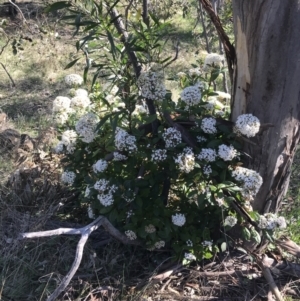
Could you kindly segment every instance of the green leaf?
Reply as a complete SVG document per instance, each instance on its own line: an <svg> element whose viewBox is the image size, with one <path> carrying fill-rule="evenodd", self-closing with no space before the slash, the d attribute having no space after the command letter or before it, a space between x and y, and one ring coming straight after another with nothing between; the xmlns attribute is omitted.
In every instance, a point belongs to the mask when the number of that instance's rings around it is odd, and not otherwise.
<svg viewBox="0 0 300 301"><path fill-rule="evenodd" d="M260 234L253 228L251 228L251 236L257 244L260 244L261 240Z"/></svg>
<svg viewBox="0 0 300 301"><path fill-rule="evenodd" d="M76 59L67 64L64 69L65 70L71 68L74 64L75 66L75 63L79 60L81 59L79 58Z"/></svg>
<svg viewBox="0 0 300 301"><path fill-rule="evenodd" d="M50 5L47 8L46 6L45 12L47 13L61 9L66 8L71 6L71 2L70 4L69 1L60 1L55 3L54 3Z"/></svg>
<svg viewBox="0 0 300 301"><path fill-rule="evenodd" d="M157 118L156 114L147 116L146 117L142 119L146 122L144 123L147 124L151 123L157 119Z"/></svg>
<svg viewBox="0 0 300 301"><path fill-rule="evenodd" d="M251 237L251 234L249 230L245 227L242 229L242 234L244 238L248 241L250 241Z"/></svg>
<svg viewBox="0 0 300 301"><path fill-rule="evenodd" d="M109 32L111 31L106 30L108 31L106 31L109 42L111 46L111 50L113 57L114 60L116 60L116 48L115 46L113 37L111 33Z"/></svg>

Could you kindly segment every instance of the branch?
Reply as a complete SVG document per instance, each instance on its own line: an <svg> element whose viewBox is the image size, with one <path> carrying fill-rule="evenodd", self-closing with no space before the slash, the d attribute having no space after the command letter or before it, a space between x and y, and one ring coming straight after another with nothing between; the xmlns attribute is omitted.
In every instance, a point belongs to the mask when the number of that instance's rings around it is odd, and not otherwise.
<svg viewBox="0 0 300 301"><path fill-rule="evenodd" d="M284 236L281 236L280 239L279 239L275 241L276 245L278 245L283 249L292 255L296 257L300 258L300 245L299 247L296 243Z"/></svg>
<svg viewBox="0 0 300 301"><path fill-rule="evenodd" d="M262 260L257 257L257 262L261 269L263 274L269 285L269 287L275 297L277 301L284 301L284 300L273 278L269 268L264 264L264 260Z"/></svg>
<svg viewBox="0 0 300 301"><path fill-rule="evenodd" d="M15 87L16 85L14 81L9 73L3 64L3 63L0 62L1 65L8 76L12 83L12 86Z"/></svg>
<svg viewBox="0 0 300 301"><path fill-rule="evenodd" d="M10 0L9 1L9 3L17 9L20 13L22 17L23 21L23 23L27 23L26 18L25 19L24 15L18 5L17 5Z"/></svg>
<svg viewBox="0 0 300 301"><path fill-rule="evenodd" d="M102 226L106 229L109 234L118 240L125 244L137 245L141 245L139 241L135 240L129 240L126 235L123 234L118 230L103 216L100 216L88 225L78 229L72 228L61 228L54 230L35 232L21 233L18 238L18 240L33 238L46 237L66 234L71 235L82 235L77 245L76 251L75 258L71 267L68 273L63 279L61 283L49 297L46 301L52 301L56 300L59 295L65 290L74 276L80 265L82 259L84 247L91 233L97 229Z"/></svg>
<svg viewBox="0 0 300 301"><path fill-rule="evenodd" d="M236 55L234 46L231 43L228 36L227 35L224 30L219 17L218 16L215 12L209 0L199 0L202 4L206 12L207 12L217 31L224 48L226 56L231 83L233 83L233 66L235 65L236 59Z"/></svg>

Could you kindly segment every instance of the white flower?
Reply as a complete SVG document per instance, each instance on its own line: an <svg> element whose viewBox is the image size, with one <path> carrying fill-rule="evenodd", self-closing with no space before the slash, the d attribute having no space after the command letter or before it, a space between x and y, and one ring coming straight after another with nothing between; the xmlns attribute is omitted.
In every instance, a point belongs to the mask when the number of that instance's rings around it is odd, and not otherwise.
<svg viewBox="0 0 300 301"><path fill-rule="evenodd" d="M185 253L184 258L185 256L185 259L189 261L193 261L197 259L196 258L192 253Z"/></svg>
<svg viewBox="0 0 300 301"><path fill-rule="evenodd" d="M208 176L212 173L212 169L210 165L205 165L203 168L203 174L207 176Z"/></svg>
<svg viewBox="0 0 300 301"><path fill-rule="evenodd" d="M159 241L154 244L155 248L159 249L164 247L165 246L165 242L163 241Z"/></svg>
<svg viewBox="0 0 300 301"><path fill-rule="evenodd" d="M248 137L254 137L259 131L260 127L260 123L259 119L251 114L243 114L238 117L236 122L235 125L235 129L234 127L235 132L240 133Z"/></svg>
<svg viewBox="0 0 300 301"><path fill-rule="evenodd" d="M64 143L63 143L60 141L56 146L54 149L55 153L59 153L63 152Z"/></svg>
<svg viewBox="0 0 300 301"><path fill-rule="evenodd" d="M133 116L138 115L145 114L149 113L148 112L147 108L143 105L137 105L136 104L135 109L132 113Z"/></svg>
<svg viewBox="0 0 300 301"><path fill-rule="evenodd" d="M225 161L229 161L233 160L234 156L235 158L237 154L237 152L232 145L228 146L224 144L223 144L219 146L218 152L218 156L224 160Z"/></svg>
<svg viewBox="0 0 300 301"><path fill-rule="evenodd" d="M94 139L96 136L95 129L96 131L96 126L99 121L99 120L98 116L92 113L87 113L78 120L75 126L76 131L79 135L80 136L82 141L87 143L91 143Z"/></svg>
<svg viewBox="0 0 300 301"><path fill-rule="evenodd" d="M189 173L190 172L194 169L195 165L195 157L193 152L191 148L188 147L183 150L183 153L178 154L177 158L174 158L175 162L176 163L177 163L180 170L181 171L185 173Z"/></svg>
<svg viewBox="0 0 300 301"><path fill-rule="evenodd" d="M150 234L156 232L156 229L154 225L150 224L146 226L145 227L145 232Z"/></svg>
<svg viewBox="0 0 300 301"><path fill-rule="evenodd" d="M95 216L92 208L89 204L87 212L88 213L88 217L91 219L95 219Z"/></svg>
<svg viewBox="0 0 300 301"><path fill-rule="evenodd" d="M213 241L203 241L202 244L204 246L211 247L213 243Z"/></svg>
<svg viewBox="0 0 300 301"><path fill-rule="evenodd" d="M138 79L137 83L141 91L141 95L146 98L154 100L161 101L163 100L166 94L166 89L163 82L164 77L162 72L156 72L148 71L146 72L141 72L141 73Z"/></svg>
<svg viewBox="0 0 300 301"><path fill-rule="evenodd" d="M213 134L217 132L216 124L216 120L214 118L208 117L210 118L205 118L203 119L201 124L201 128L204 132L209 134Z"/></svg>
<svg viewBox="0 0 300 301"><path fill-rule="evenodd" d="M97 161L93 166L93 171L96 173L105 171L107 169L108 165L107 161L101 159Z"/></svg>
<svg viewBox="0 0 300 301"><path fill-rule="evenodd" d="M243 197L247 200L252 200L259 190L263 182L262 178L256 171L245 168L238 166L232 172L232 176L234 177L236 181L241 182L243 188L242 193Z"/></svg>
<svg viewBox="0 0 300 301"><path fill-rule="evenodd" d="M67 184L72 185L74 183L76 176L76 174L74 172L70 171L66 171L65 173L64 171L61 177L62 182Z"/></svg>
<svg viewBox="0 0 300 301"><path fill-rule="evenodd" d="M114 201L113 196L111 193L101 193L100 195L99 193L97 197L101 204L106 207L112 205Z"/></svg>
<svg viewBox="0 0 300 301"><path fill-rule="evenodd" d="M186 73L182 72L178 72L177 75L179 78L183 78L186 77Z"/></svg>
<svg viewBox="0 0 300 301"><path fill-rule="evenodd" d="M162 136L165 142L166 146L166 148L171 148L176 147L180 142L181 144L181 139L182 139L180 131L172 127L165 129L164 134L163 132Z"/></svg>
<svg viewBox="0 0 300 301"><path fill-rule="evenodd" d="M115 185L110 185L109 181L105 179L99 179L94 185L94 187L99 193L97 197L101 204L106 207L112 205L114 201L113 197L113 193L116 192L117 188Z"/></svg>
<svg viewBox="0 0 300 301"><path fill-rule="evenodd" d="M163 149L155 149L157 150L152 150L151 159L151 161L156 162L161 162L167 159L167 150Z"/></svg>
<svg viewBox="0 0 300 301"><path fill-rule="evenodd" d="M198 68L191 68L190 70L189 68L189 72L188 70L190 76L192 77L201 76L201 70Z"/></svg>
<svg viewBox="0 0 300 301"><path fill-rule="evenodd" d="M218 91L214 92L218 94L217 99L220 101L229 100L231 99L231 95L227 93L220 91Z"/></svg>
<svg viewBox="0 0 300 301"><path fill-rule="evenodd" d="M190 86L185 88L181 93L181 101L186 105L185 110L189 110L190 108L191 107L199 104L201 100L201 91L199 87L200 86L194 85L196 86Z"/></svg>
<svg viewBox="0 0 300 301"><path fill-rule="evenodd" d="M225 226L233 227L237 222L237 219L233 216L228 216L225 218L224 225Z"/></svg>
<svg viewBox="0 0 300 301"><path fill-rule="evenodd" d="M83 83L83 79L80 75L76 74L70 74L65 77L65 83L69 86L78 86L82 84Z"/></svg>
<svg viewBox="0 0 300 301"><path fill-rule="evenodd" d="M186 243L187 246L189 247L193 247L193 242L191 240L187 240Z"/></svg>
<svg viewBox="0 0 300 301"><path fill-rule="evenodd" d="M58 113L55 115L55 122L60 125L64 125L68 119L69 117L69 115L67 111L63 111Z"/></svg>
<svg viewBox="0 0 300 301"><path fill-rule="evenodd" d="M53 102L53 107L52 109L54 113L58 112L67 111L70 107L71 100L67 97L59 96L58 97L57 96Z"/></svg>
<svg viewBox="0 0 300 301"><path fill-rule="evenodd" d="M88 97L88 91L84 89L80 88L74 91L74 96L77 97Z"/></svg>
<svg viewBox="0 0 300 301"><path fill-rule="evenodd" d="M131 231L133 230L128 230L126 231L125 232L126 237L127 236L129 240L135 240L137 237L135 233L136 232Z"/></svg>
<svg viewBox="0 0 300 301"><path fill-rule="evenodd" d="M224 204L224 198L215 198L216 201L219 207L223 206Z"/></svg>
<svg viewBox="0 0 300 301"><path fill-rule="evenodd" d="M277 218L276 222L279 229L283 229L287 227L286 221L284 217L282 216L281 216Z"/></svg>
<svg viewBox="0 0 300 301"><path fill-rule="evenodd" d="M202 136L198 136L196 137L197 139L198 144L199 143L205 142L208 140L204 137Z"/></svg>
<svg viewBox="0 0 300 301"><path fill-rule="evenodd" d="M211 53L207 55L205 59L203 69L206 71L210 71L211 69L211 67L221 67L224 60L224 57L218 54L214 53Z"/></svg>
<svg viewBox="0 0 300 301"><path fill-rule="evenodd" d="M277 226L279 229L283 229L286 228L287 225L284 217L280 216L281 217L277 217L277 215L272 213L267 213L263 215L261 215L259 220L258 225L261 229L265 229L272 230L276 228Z"/></svg>
<svg viewBox="0 0 300 301"><path fill-rule="evenodd" d="M129 210L126 215L127 215L127 218L129 218L133 215L134 215L133 211L131 210Z"/></svg>
<svg viewBox="0 0 300 301"><path fill-rule="evenodd" d="M116 129L115 136L115 144L116 148L120 151L127 151L130 153L137 151L136 140L135 136L129 134L121 128L117 127Z"/></svg>
<svg viewBox="0 0 300 301"><path fill-rule="evenodd" d="M122 155L122 154L118 152L114 152L113 155L114 156L113 161L123 161L128 159L128 157L124 155Z"/></svg>
<svg viewBox="0 0 300 301"><path fill-rule="evenodd" d="M77 133L75 131L71 130L66 130L68 131L63 132L61 140L61 143L66 147L67 151L67 153L72 154L74 152L77 139Z"/></svg>
<svg viewBox="0 0 300 301"><path fill-rule="evenodd" d="M196 157L200 160L204 160L208 162L214 162L216 158L216 151L210 148L202 148L200 154Z"/></svg>
<svg viewBox="0 0 300 301"><path fill-rule="evenodd" d="M83 109L87 108L91 103L91 102L88 96L84 96L80 95L82 96L76 96L71 99L70 107L76 110Z"/></svg>
<svg viewBox="0 0 300 301"><path fill-rule="evenodd" d="M178 213L174 215L172 215L172 220L173 224L178 226L180 227L184 225L186 221L186 219L184 215L185 214Z"/></svg>

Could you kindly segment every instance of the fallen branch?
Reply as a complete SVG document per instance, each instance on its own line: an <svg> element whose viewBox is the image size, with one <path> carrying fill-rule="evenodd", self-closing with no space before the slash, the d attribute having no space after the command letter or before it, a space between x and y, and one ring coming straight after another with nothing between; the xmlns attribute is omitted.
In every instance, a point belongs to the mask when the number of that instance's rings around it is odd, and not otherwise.
<svg viewBox="0 0 300 301"><path fill-rule="evenodd" d="M18 240L34 238L49 237L59 235L82 235L77 245L76 251L75 258L71 267L68 273L63 279L61 283L55 290L48 298L47 301L54 301L65 289L69 284L79 267L83 256L84 247L91 233L97 229L102 226L106 229L109 234L118 240L125 244L140 245L140 242L136 240L132 240L128 239L126 235L122 234L119 230L117 230L105 217L101 216L88 225L78 229L74 228L59 228L54 230L34 232L22 233L19 235Z"/></svg>
<svg viewBox="0 0 300 301"><path fill-rule="evenodd" d="M300 258L300 245L299 247L296 243L284 236L281 236L280 239L279 239L275 241L276 245L277 245L286 251L290 254L296 257Z"/></svg>
<svg viewBox="0 0 300 301"><path fill-rule="evenodd" d="M263 274L269 285L269 289L271 290L277 301L284 301L284 300L274 280L269 268L264 264L264 259L262 260L257 257L257 262L262 271Z"/></svg>
<svg viewBox="0 0 300 301"><path fill-rule="evenodd" d="M4 70L8 76L12 83L12 86L15 87L16 86L14 81L9 73L5 67L3 63L0 62L0 63L2 66Z"/></svg>

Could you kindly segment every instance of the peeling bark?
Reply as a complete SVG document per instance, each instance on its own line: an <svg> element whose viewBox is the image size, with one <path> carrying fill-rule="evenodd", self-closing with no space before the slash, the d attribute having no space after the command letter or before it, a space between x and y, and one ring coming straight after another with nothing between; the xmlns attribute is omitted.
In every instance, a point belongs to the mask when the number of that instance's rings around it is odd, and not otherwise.
<svg viewBox="0 0 300 301"><path fill-rule="evenodd" d="M257 146L250 144L245 144L245 152L250 155L247 166L258 171L263 178L264 182L253 204L253 208L263 213L265 205L272 200L270 211L277 212L280 206L281 202L287 191L290 175L290 169L298 142L299 142L300 88L299 82L300 74L300 2L295 0L286 1L278 0L259 0L255 1L241 0L233 0L233 10L236 42L237 62L234 81L232 109L232 121L235 121L238 115L246 113L251 113L259 118L262 123L274 124L274 127L266 130L253 139Z"/></svg>

